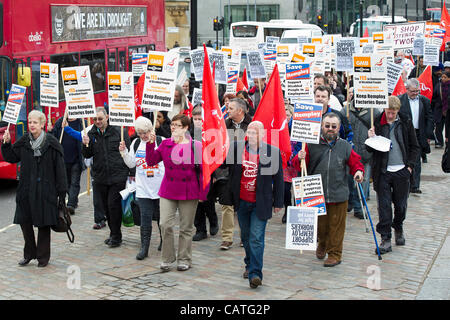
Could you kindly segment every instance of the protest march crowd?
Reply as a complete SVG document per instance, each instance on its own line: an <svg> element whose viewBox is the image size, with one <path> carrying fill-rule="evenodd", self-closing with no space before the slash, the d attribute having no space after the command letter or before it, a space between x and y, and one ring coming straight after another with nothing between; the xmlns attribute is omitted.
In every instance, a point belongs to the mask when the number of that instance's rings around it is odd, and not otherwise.
<svg viewBox="0 0 450 320"><path fill-rule="evenodd" d="M234 87L217 83L205 48L202 80L185 79L173 89L170 109L146 108L146 96L142 84L146 77L144 72L135 88L135 119L133 128L111 125L108 107L96 107L92 125L85 129L85 120L67 115L46 126L45 114L37 110L29 114L28 133L13 144L7 130L1 148L3 159L13 163L20 162L21 166L14 223L20 224L25 242L23 259L18 264L24 266L36 258L42 268L50 262L50 227L56 225L60 209L65 206L72 216L77 211L81 172L88 167L92 175L94 230L109 227L110 235L104 242L109 248L121 247L123 237L123 192L128 190L126 198L134 193L136 199L131 205L139 222L141 244L135 259L142 260L148 257L154 220L158 227L162 271L186 271L192 267L192 241L202 241L219 233L222 239L220 250L243 247L245 268L243 275L252 289L261 286L266 225L273 213L283 212L282 221L288 226L301 219L291 207L315 207L312 214L317 215L311 238L304 235L326 267L334 267L343 261L343 244L347 214L352 212L355 219L366 219L362 198L377 200L378 218L376 229L381 241L374 254L385 254L394 250L391 241L393 228L395 246L406 245L404 223L410 194L427 196L420 187L421 167L430 152L443 148L448 142L450 119L448 115L450 76L450 42L446 42L445 48L434 66L424 64L424 56L407 56L403 50L368 49L359 54L359 44L350 48L344 37L339 55L340 39L331 44L337 51L329 67L319 66L318 59L297 47L287 61L265 61L264 54L252 56L252 62L264 67L262 75L249 64L250 81L245 67L243 74L236 76ZM318 177L320 184L319 196L307 198L306 177ZM388 65L397 70L393 85L387 89ZM234 230L240 228L240 245L233 242ZM200 88L201 81L201 100L194 98L194 90ZM174 235L178 216L178 244ZM39 229L36 243L33 226ZM236 213L240 226L234 225ZM215 208L221 208L220 220Z"/></svg>

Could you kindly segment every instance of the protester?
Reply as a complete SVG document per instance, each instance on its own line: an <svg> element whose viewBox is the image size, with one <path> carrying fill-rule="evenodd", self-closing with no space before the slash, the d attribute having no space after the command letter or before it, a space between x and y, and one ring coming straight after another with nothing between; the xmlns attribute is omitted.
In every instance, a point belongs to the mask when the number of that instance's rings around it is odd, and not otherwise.
<svg viewBox="0 0 450 320"><path fill-rule="evenodd" d="M293 160L293 165L299 172L301 169L301 160L304 159L307 167L308 175L321 174L326 206L326 215L322 215L318 217L318 246L316 252L316 258L323 260L328 252L328 257L324 264L325 267L333 267L341 263L346 220L346 215L349 195L348 182L348 167L350 173L358 183L363 182L364 168L361 162L361 157L354 151L349 143L339 137L340 117L334 113L328 113L324 115L322 122L320 144L307 144L304 152L300 150L298 154Z"/></svg>
<svg viewBox="0 0 450 320"><path fill-rule="evenodd" d="M263 142L264 132L264 125L257 120L248 125L245 142L235 142L230 149L228 162L230 171L230 182L232 193L232 199L234 206L237 210L239 224L241 229L241 236L245 251L245 271L243 277L249 279L250 288L256 288L262 284L263 274L262 275L265 229L267 222L272 216L272 210L276 213L282 209L284 192L282 162L281 155L279 149Z"/></svg>
<svg viewBox="0 0 450 320"><path fill-rule="evenodd" d="M189 79L186 79L183 83L182 88L185 95L189 100L190 94L190 83Z"/></svg>
<svg viewBox="0 0 450 320"><path fill-rule="evenodd" d="M213 236L217 234L219 229L218 224L218 218L215 209L215 199L212 198L212 195L208 194L206 201L200 202L198 203L194 221L196 232L193 237L193 241L199 241L207 238L206 218L208 218L210 227L210 235ZM193 111L192 125L190 131L192 139L201 142L202 136L202 106L196 106Z"/></svg>
<svg viewBox="0 0 450 320"><path fill-rule="evenodd" d="M38 267L44 267L48 265L51 248L50 239L51 226L57 225L58 214L58 204L64 203L67 190L67 182L63 148L54 136L45 132L44 128L46 121L45 116L41 111L33 110L28 115L28 125L29 133L24 135L12 145L10 133L7 129L3 135L4 142L1 147L2 156L5 161L12 163L20 162L19 181L16 197L16 209L14 219L14 224L20 224L25 242L24 251L24 258L19 262L19 266L24 266L34 259L38 259ZM33 226L38 228L38 236L36 244Z"/></svg>
<svg viewBox="0 0 450 320"><path fill-rule="evenodd" d="M441 81L441 87L442 109L442 113L444 121L445 127L445 133L446 137L445 142L448 142L448 138L450 133L450 115L448 114L450 99L449 100L450 92L450 71L445 71L442 76Z"/></svg>
<svg viewBox="0 0 450 320"><path fill-rule="evenodd" d="M449 60L444 62L443 67L444 65L444 72L450 72L450 58L449 56ZM449 52L450 54L450 51Z"/></svg>
<svg viewBox="0 0 450 320"><path fill-rule="evenodd" d="M248 90L248 94L252 100L255 111L258 107L265 89L266 85L266 79L264 78L255 78L254 81L254 86L252 87Z"/></svg>
<svg viewBox="0 0 450 320"><path fill-rule="evenodd" d="M126 165L119 151L119 146L121 139L121 133L119 127L109 125L107 111L102 107L96 107L96 115L93 119L94 125L87 135L82 137L83 146L82 151L83 156L87 158L93 157L92 172L93 184L98 192L99 198L107 220L110 231L110 236L104 241L110 248L119 247L122 241L121 225L122 221L121 196L119 192L125 189L127 180L129 176L134 175ZM128 133L124 129L124 139L126 147L129 148L130 144Z"/></svg>
<svg viewBox="0 0 450 320"><path fill-rule="evenodd" d="M330 107L337 111L339 111L342 109L342 105L338 98L334 95L332 94L332 90L328 82L328 78L325 75L321 74L316 74L314 77L314 91L320 86L325 86L329 88L330 88L330 94L328 98Z"/></svg>
<svg viewBox="0 0 450 320"><path fill-rule="evenodd" d="M417 59L417 65L413 68L409 74L409 78L418 78L424 71L426 67L423 63L423 56L419 56Z"/></svg>
<svg viewBox="0 0 450 320"><path fill-rule="evenodd" d="M413 62L409 59L405 57L405 53L404 50L398 50L394 56L394 63L401 65L406 71L407 72L406 77L408 77L412 70L414 66Z"/></svg>
<svg viewBox="0 0 450 320"><path fill-rule="evenodd" d="M177 270L186 272L192 265L192 237L195 214L198 202L206 200L207 190L202 188L202 166L195 164L194 157L200 163L202 146L198 141L193 142L188 133L190 120L186 115L175 115L171 123L172 137L163 141L159 147L155 150L155 135L151 134L146 147L146 160L148 165L152 166L163 161L165 169L164 175L159 192L161 213L160 223L162 235L162 261L160 268L164 271L170 271L174 262L177 261ZM174 228L177 209L180 217L178 254L176 254L174 239Z"/></svg>
<svg viewBox="0 0 450 320"><path fill-rule="evenodd" d="M252 117L253 117L256 111L256 110L253 105L253 102L250 98L247 91L239 91L238 93L237 91L236 97L241 99L245 101L247 106L247 113Z"/></svg>
<svg viewBox="0 0 450 320"><path fill-rule="evenodd" d="M223 96L222 103L221 111L224 119L227 119L228 115L228 105L230 100L236 98L236 95L235 95L231 93L228 93Z"/></svg>
<svg viewBox="0 0 450 320"><path fill-rule="evenodd" d="M157 114L155 126L155 134L165 138L170 138L171 134L170 128L170 124L171 122L167 115L167 111L157 111Z"/></svg>
<svg viewBox="0 0 450 320"><path fill-rule="evenodd" d="M376 227L377 232L381 235L381 242L379 249L381 254L392 251L391 242L391 228L394 228L396 245L405 245L405 239L403 229L403 222L406 216L407 202L409 193L410 179L412 173L420 156L421 149L418 143L416 133L411 120L407 115L399 112L403 106L398 98L394 96L389 96L389 107L385 109L383 113L374 120L374 127L368 131L368 137L382 136L391 140L391 149L387 152L382 152L368 147L368 151L373 153L373 157L372 176L374 185L374 189L377 193L377 205L379 217L379 221ZM392 203L394 206L394 218L392 214Z"/></svg>
<svg viewBox="0 0 450 320"><path fill-rule="evenodd" d="M181 86L177 85L176 84L174 96L174 101L172 110L168 112L167 117L171 120L175 115L182 114L189 109L188 101L186 96Z"/></svg>
<svg viewBox="0 0 450 320"><path fill-rule="evenodd" d="M354 151L361 156L361 163L363 164L365 173L362 185L365 199L369 199L370 180L371 168L370 164L372 156L373 155L366 150L365 142L368 137L367 132L371 126L371 111L367 108L356 108L354 105L354 100L351 100L349 104L349 120L353 133L353 141ZM350 194L347 212L354 211L354 215L356 218L363 219L363 210L353 178L349 176L349 188ZM380 113L377 109L373 109L373 117L376 118ZM344 108L341 112L347 111Z"/></svg>
<svg viewBox="0 0 450 320"><path fill-rule="evenodd" d="M127 149L124 141L120 142L119 150L123 158L126 165L130 168L136 168L136 195L137 201L140 211L140 225L141 247L139 252L136 257L137 260L142 260L148 256L152 231L152 219L157 221L160 234L160 242L158 250L161 250L162 240L160 225L160 203L158 193L165 172L164 164L161 162L153 166L148 166L145 160L146 150L146 145L150 138L150 134L154 131L151 121L144 117L138 117L135 122L135 128L139 138L134 139L130 146L130 150ZM162 136L156 136L155 147L159 146L164 139Z"/></svg>
<svg viewBox="0 0 450 320"><path fill-rule="evenodd" d="M443 113L443 96L442 92L444 81L443 79L444 73L433 86L433 92L431 102L431 108L433 116L434 130L433 135L435 143L435 148L442 148L444 144L443 132L445 121L445 116Z"/></svg>
<svg viewBox="0 0 450 320"><path fill-rule="evenodd" d="M333 91L333 95L336 96L341 104L345 101L345 97L344 95L345 91L345 87L341 81L336 73L329 72L325 72L325 77L326 75L328 84Z"/></svg>
<svg viewBox="0 0 450 320"><path fill-rule="evenodd" d="M231 99L228 106L228 118L225 122L229 135L230 141L239 141L244 139L248 126L251 122L251 117L246 111L247 106L244 100L239 98ZM222 207L222 221L221 226L222 242L220 248L223 250L229 250L233 244L234 222L234 213L235 211L232 205L231 199L227 194L233 191L224 186L220 188L220 195L219 202ZM214 178L222 183L227 183L229 180L229 168L225 167L218 170L216 170ZM234 133L231 135L230 130Z"/></svg>
<svg viewBox="0 0 450 320"><path fill-rule="evenodd" d="M416 79L413 78L408 80L407 86L406 88L407 92L399 97L401 104L400 112L411 119L416 133L417 139L421 148L421 152L426 154L430 153L429 139L427 138L433 135L433 122L430 103L430 100L424 96L420 95L420 82ZM410 193L421 194L420 186L421 164L421 159L419 156L414 167L411 188Z"/></svg>

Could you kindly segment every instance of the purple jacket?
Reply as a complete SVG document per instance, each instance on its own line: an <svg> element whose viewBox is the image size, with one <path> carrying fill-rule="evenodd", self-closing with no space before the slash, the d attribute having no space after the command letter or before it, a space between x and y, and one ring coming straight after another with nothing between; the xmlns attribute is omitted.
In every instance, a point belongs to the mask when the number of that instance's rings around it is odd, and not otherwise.
<svg viewBox="0 0 450 320"><path fill-rule="evenodd" d="M192 151L192 138L188 144L177 144L170 138L162 141L159 147L155 150L155 143L147 143L146 148L146 159L147 165L151 166L163 161L165 168L165 174L163 178L159 192L159 196L171 200L191 200L198 199L204 201L207 199L207 195L209 188L209 184L204 190L200 188L203 178L201 164L199 171L199 182L197 179L194 162L194 155ZM197 155L197 159L201 159L201 154L202 146L201 142L195 141L195 146Z"/></svg>

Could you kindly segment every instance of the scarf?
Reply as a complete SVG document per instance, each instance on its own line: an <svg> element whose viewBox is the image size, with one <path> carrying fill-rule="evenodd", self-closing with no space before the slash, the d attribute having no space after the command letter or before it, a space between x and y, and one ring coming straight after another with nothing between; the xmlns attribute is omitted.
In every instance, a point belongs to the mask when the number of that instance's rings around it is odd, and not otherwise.
<svg viewBox="0 0 450 320"><path fill-rule="evenodd" d="M45 139L45 131L43 130L42 129L41 133L37 139L34 139L33 135L30 132L29 135L31 147L32 148L34 152L34 156L37 157L41 156L40 148L41 148Z"/></svg>

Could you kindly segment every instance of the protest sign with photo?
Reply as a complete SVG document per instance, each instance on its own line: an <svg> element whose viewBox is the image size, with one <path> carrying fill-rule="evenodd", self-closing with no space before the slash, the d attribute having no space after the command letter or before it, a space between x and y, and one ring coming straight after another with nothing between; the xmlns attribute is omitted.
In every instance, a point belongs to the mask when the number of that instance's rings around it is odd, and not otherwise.
<svg viewBox="0 0 450 320"><path fill-rule="evenodd" d="M145 112L154 111L171 111L173 106L173 102L178 70L178 54L173 52L158 52L154 51L149 54L148 70L145 73L145 79L142 102L142 107Z"/></svg>
<svg viewBox="0 0 450 320"><path fill-rule="evenodd" d="M114 72L110 71L108 74L108 91L109 113L109 125L126 126L134 126L135 118L134 91L133 72Z"/></svg>
<svg viewBox="0 0 450 320"><path fill-rule="evenodd" d="M301 200L303 197L303 207L313 207L318 208L318 215L326 215L326 208L324 195L323 191L322 178L320 174L316 175L313 175L301 177L297 177L292 179L292 184L294 192L294 195L296 206L301 206ZM302 188L302 182L303 184L303 191Z"/></svg>
<svg viewBox="0 0 450 320"><path fill-rule="evenodd" d="M356 108L388 108L388 91L387 68L387 58L384 56L374 54L372 55L358 55L354 56L354 102Z"/></svg>
<svg viewBox="0 0 450 320"><path fill-rule="evenodd" d="M40 105L48 107L59 107L59 84L58 80L59 76L58 64L47 63L41 62L40 67Z"/></svg>
<svg viewBox="0 0 450 320"><path fill-rule="evenodd" d="M266 71L264 65L263 58L261 55L260 51L248 51L247 54L247 59L249 67L250 74L252 75L252 79L263 78L267 77L266 76Z"/></svg>
<svg viewBox="0 0 450 320"><path fill-rule="evenodd" d="M285 97L296 97L308 99L313 99L313 82L311 78L310 68L310 64L294 64L290 63L286 65L286 88Z"/></svg>
<svg viewBox="0 0 450 320"><path fill-rule="evenodd" d="M204 54L204 49L196 49L190 51L191 63L191 72L194 73L195 81L197 81L201 82L203 79L203 74Z"/></svg>
<svg viewBox="0 0 450 320"><path fill-rule="evenodd" d="M285 247L286 249L301 250L316 250L317 246L317 231L318 225L317 208L293 207L289 206L287 211L286 230L286 238Z"/></svg>
<svg viewBox="0 0 450 320"><path fill-rule="evenodd" d="M148 60L148 53L133 53L132 56L132 72L134 77L139 77L147 70Z"/></svg>
<svg viewBox="0 0 450 320"><path fill-rule="evenodd" d="M353 67L353 56L356 52L356 44L355 39L351 38L340 38L336 43L336 71L352 71Z"/></svg>
<svg viewBox="0 0 450 320"><path fill-rule="evenodd" d="M218 52L214 52L210 54L209 55L209 61L212 69L214 65L215 70L214 79L215 83L220 84L227 84L228 62L228 58L226 54L227 53Z"/></svg>
<svg viewBox="0 0 450 320"><path fill-rule="evenodd" d="M439 60L440 46L438 45L427 44L424 48L423 61L423 65L439 66Z"/></svg>
<svg viewBox="0 0 450 320"><path fill-rule="evenodd" d="M423 34L416 34L414 40L413 45L413 49L412 54L415 55L423 55L424 53L425 38L424 38Z"/></svg>
<svg viewBox="0 0 450 320"><path fill-rule="evenodd" d="M19 115L26 91L26 87L21 86L16 84L12 84L10 91L5 109L3 116L0 120L12 124L16 124L18 120Z"/></svg>
<svg viewBox="0 0 450 320"><path fill-rule="evenodd" d="M236 94L237 85L237 81L239 76L239 70L237 69L233 69L235 70L229 70L228 73L228 81L226 89L226 93Z"/></svg>
<svg viewBox="0 0 450 320"><path fill-rule="evenodd" d="M202 89L196 88L194 88L192 98L192 103L194 107L202 104Z"/></svg>
<svg viewBox="0 0 450 320"><path fill-rule="evenodd" d="M388 89L388 93L391 95L394 90L400 77L403 70L403 68L400 64L396 64L391 62L387 62L387 71Z"/></svg>
<svg viewBox="0 0 450 320"><path fill-rule="evenodd" d="M413 22L411 23L406 23L388 24L383 26L383 31L387 31L393 33L393 46L394 50L404 49L406 54L410 54L413 48L414 40L416 34L425 34L425 22Z"/></svg>
<svg viewBox="0 0 450 320"><path fill-rule="evenodd" d="M291 137L291 141L303 142L308 143L318 144L320 140L322 113L323 108L322 104L310 103L305 103L302 102L294 104L294 113L292 119Z"/></svg>
<svg viewBox="0 0 450 320"><path fill-rule="evenodd" d="M61 68L62 77L67 109L69 118L81 118L94 117L96 114L96 110L90 70L88 66L78 66L76 67Z"/></svg>

